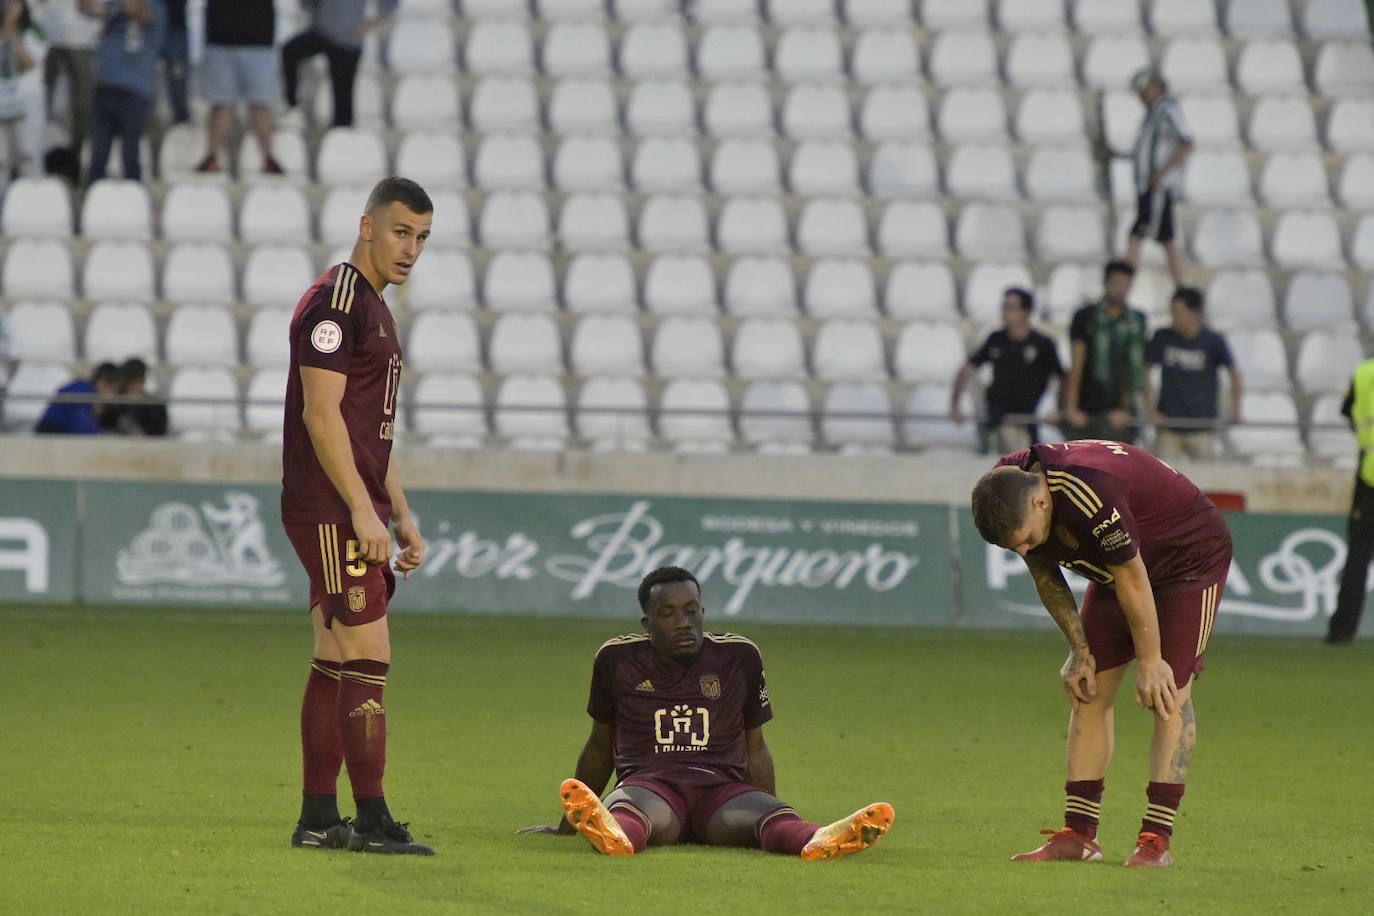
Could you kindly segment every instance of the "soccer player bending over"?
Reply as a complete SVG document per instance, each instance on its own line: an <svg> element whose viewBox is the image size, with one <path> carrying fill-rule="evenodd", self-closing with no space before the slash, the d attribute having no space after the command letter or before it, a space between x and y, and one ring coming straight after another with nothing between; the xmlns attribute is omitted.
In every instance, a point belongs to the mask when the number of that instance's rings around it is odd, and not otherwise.
<svg viewBox="0 0 1374 916"><path fill-rule="evenodd" d="M740 635L702 633L703 608L698 581L687 569L665 566L648 574L637 588L644 634L622 636L603 643L595 657L588 710L594 724L576 765L576 778L565 780L560 790L565 818L559 825L526 827L520 833L580 833L602 854L624 856L680 842L749 847L815 860L839 858L868 848L889 830L895 816L890 805L877 802L823 828L808 822L775 796L774 765L761 728L773 717L758 646ZM615 769L620 781L603 802L598 795Z"/></svg>
<svg viewBox="0 0 1374 916"><path fill-rule="evenodd" d="M405 282L430 233L433 206L427 194L413 181L392 177L377 183L368 199L350 259L325 271L299 301L290 328L290 366L284 420L282 516L285 529L309 577L314 649L301 712L304 783L301 816L291 841L294 846L428 855L434 853L391 818L382 789L387 733L383 694L391 656L387 611L396 581L392 571L393 535L401 548L394 568L407 576L424 560L425 544L390 461L402 359L397 325L381 295L387 284ZM336 801L337 779L345 760L358 815L351 825L340 817Z"/></svg>
<svg viewBox="0 0 1374 916"><path fill-rule="evenodd" d="M1230 566L1232 547L1229 531L1216 507L1191 481L1143 450L1114 441L1082 440L1033 447L1007 455L975 484L972 494L973 520L984 540L1020 554L1032 574L1041 601L1067 638L1071 651L1060 673L1071 707L1067 754L1065 825L1039 849L1012 857L1017 861L1102 859L1096 839L1105 774L1113 752L1113 701L1131 659L1138 659L1133 691L1138 704L1155 712L1147 806L1135 849L1126 866L1171 865L1170 840L1196 738L1192 683L1203 668L1205 651ZM1080 613L1059 567L1068 568L1090 580Z"/></svg>

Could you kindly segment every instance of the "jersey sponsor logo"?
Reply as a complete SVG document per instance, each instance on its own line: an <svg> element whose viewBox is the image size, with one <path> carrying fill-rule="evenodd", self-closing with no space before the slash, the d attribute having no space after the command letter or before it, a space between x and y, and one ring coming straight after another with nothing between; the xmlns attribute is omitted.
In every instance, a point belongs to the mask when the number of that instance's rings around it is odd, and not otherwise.
<svg viewBox="0 0 1374 916"><path fill-rule="evenodd" d="M719 677L714 674L708 674L699 677L699 685L703 696L708 699L719 699L721 695L721 686Z"/></svg>
<svg viewBox="0 0 1374 916"><path fill-rule="evenodd" d="M1055 532L1060 541L1070 550L1077 550L1079 547L1079 542L1066 527L1061 525L1056 527Z"/></svg>
<svg viewBox="0 0 1374 916"><path fill-rule="evenodd" d="M325 320L316 325L311 334L311 342L317 351L327 354L336 352L342 344L343 337L340 325L332 320Z"/></svg>
<svg viewBox="0 0 1374 916"><path fill-rule="evenodd" d="M148 527L116 555L116 574L121 585L148 585L158 583L201 586L234 585L275 588L286 580L286 573L268 548L266 530L259 514L259 500L249 492L227 491L222 506L203 501L198 508L183 502L164 502L150 513Z"/></svg>
<svg viewBox="0 0 1374 916"><path fill-rule="evenodd" d="M367 602L366 595L366 588L363 586L353 586L348 589L347 594L348 607L351 612L357 613L365 610Z"/></svg>
<svg viewBox="0 0 1374 916"><path fill-rule="evenodd" d="M1097 525L1092 530L1092 535L1096 537L1100 536L1102 532L1116 522L1120 521L1121 517L1118 509L1114 507L1109 518Z"/></svg>
<svg viewBox="0 0 1374 916"><path fill-rule="evenodd" d="M1129 545L1132 541L1128 533L1121 529L1117 529L1108 533L1099 540L1099 545L1103 550L1108 551L1116 550Z"/></svg>
<svg viewBox="0 0 1374 916"><path fill-rule="evenodd" d="M670 708L660 708L654 715L656 746L655 753L694 752L705 750L710 741L710 713L705 707L693 708L683 703Z"/></svg>
<svg viewBox="0 0 1374 916"><path fill-rule="evenodd" d="M650 679L646 679L634 687L636 692L647 693L654 692L654 687Z"/></svg>
<svg viewBox="0 0 1374 916"><path fill-rule="evenodd" d="M760 686L758 696L760 707L767 707L770 702L770 695L766 683L764 674L761 670L760 677Z"/></svg>

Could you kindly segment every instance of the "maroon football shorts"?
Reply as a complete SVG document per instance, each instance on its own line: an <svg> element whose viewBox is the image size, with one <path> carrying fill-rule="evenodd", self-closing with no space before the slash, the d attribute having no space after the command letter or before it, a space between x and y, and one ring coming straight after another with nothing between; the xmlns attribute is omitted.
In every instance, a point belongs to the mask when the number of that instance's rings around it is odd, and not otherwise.
<svg viewBox="0 0 1374 916"><path fill-rule="evenodd" d="M1193 582L1168 586L1154 592L1163 658L1173 670L1176 686L1182 688L1205 667L1204 655L1222 597L1230 563L1229 551L1224 561L1219 560L1205 575ZM1129 624L1113 590L1095 582L1089 584L1082 606L1081 614L1086 638L1096 663L1096 671L1103 671L1123 665L1135 658L1136 653Z"/></svg>
<svg viewBox="0 0 1374 916"><path fill-rule="evenodd" d="M764 790L710 768L683 764L656 767L649 773L637 773L620 782L617 787L634 786L645 788L662 798L674 811L682 830L681 840L699 843L707 843L707 828L717 811L732 799L751 792L760 792Z"/></svg>
<svg viewBox="0 0 1374 916"><path fill-rule="evenodd" d="M347 627L372 622L386 616L389 600L395 589L395 577L388 563L372 565L361 559L360 545L348 523L284 524L285 531L309 577L310 585L309 607L320 606L326 627L336 620Z"/></svg>

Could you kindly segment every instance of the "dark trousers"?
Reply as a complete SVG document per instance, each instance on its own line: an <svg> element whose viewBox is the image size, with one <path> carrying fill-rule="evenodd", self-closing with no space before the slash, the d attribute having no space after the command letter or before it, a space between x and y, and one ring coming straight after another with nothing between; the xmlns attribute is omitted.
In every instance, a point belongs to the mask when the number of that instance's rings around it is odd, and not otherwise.
<svg viewBox="0 0 1374 916"><path fill-rule="evenodd" d="M353 95L355 78L361 56L361 49L341 46L330 41L318 32L306 31L289 40L282 48L282 55L285 99L288 106L296 106L300 65L306 60L322 53L327 56L333 99L333 126L351 126L353 122Z"/></svg>
<svg viewBox="0 0 1374 916"><path fill-rule="evenodd" d="M47 106L50 120L52 115L54 89L59 78L65 74L69 93L68 114L70 125L68 145L78 159L86 139L94 85L95 51L91 49L51 47L44 58L44 76Z"/></svg>
<svg viewBox="0 0 1374 916"><path fill-rule="evenodd" d="M92 106L90 132L92 146L89 179L92 183L105 177L112 145L115 138L120 140L124 178L132 180L141 180L141 173L139 144L144 132L151 104L149 98L127 89L106 85L97 85Z"/></svg>
<svg viewBox="0 0 1374 916"><path fill-rule="evenodd" d="M1366 484L1357 472L1353 499L1348 519L1346 564L1342 572L1335 613L1329 621L1328 640L1334 642L1345 642L1354 638L1358 628L1366 597L1366 588L1369 565L1374 557L1374 488Z"/></svg>
<svg viewBox="0 0 1374 916"><path fill-rule="evenodd" d="M169 103L175 123L187 123L191 119L188 95L189 61L189 37L186 27L167 27L164 40L159 56L163 64Z"/></svg>

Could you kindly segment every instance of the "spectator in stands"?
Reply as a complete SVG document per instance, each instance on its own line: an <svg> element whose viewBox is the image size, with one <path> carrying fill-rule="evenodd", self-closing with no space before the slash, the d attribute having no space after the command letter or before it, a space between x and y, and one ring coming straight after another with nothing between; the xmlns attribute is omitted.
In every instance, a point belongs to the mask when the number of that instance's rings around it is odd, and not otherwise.
<svg viewBox="0 0 1374 916"><path fill-rule="evenodd" d="M1165 81L1157 72L1147 69L1136 73L1131 84L1147 109L1133 152L1134 175L1137 194L1137 212L1128 243L1127 261L1133 266L1139 263L1139 252L1142 239L1151 238L1163 243L1172 279L1177 287L1184 284L1182 256L1175 238L1173 204L1179 193L1184 163L1194 148L1192 137L1177 102L1168 95Z"/></svg>
<svg viewBox="0 0 1374 916"><path fill-rule="evenodd" d="M1341 411L1349 420L1356 437L1359 455L1354 491L1348 519L1346 560L1341 576L1335 611L1328 624L1327 644L1342 645L1351 643L1357 634L1367 595L1366 590L1369 566L1374 556L1374 359L1367 359L1356 368Z"/></svg>
<svg viewBox="0 0 1374 916"><path fill-rule="evenodd" d="M118 394L122 379L120 369L112 363L103 363L98 366L90 380L78 379L58 389L57 396L69 395L79 399L67 400L55 399L47 407L34 430L39 433L64 434L98 434L104 432L101 421L109 406L102 400Z"/></svg>
<svg viewBox="0 0 1374 916"><path fill-rule="evenodd" d="M0 311L0 429L4 428L4 403L8 382L18 370L19 362L18 356L7 330L4 313Z"/></svg>
<svg viewBox="0 0 1374 916"><path fill-rule="evenodd" d="M47 47L36 27L26 0L0 0L0 124L11 137L11 172L33 178L42 174L46 118L43 87L44 63Z"/></svg>
<svg viewBox="0 0 1374 916"><path fill-rule="evenodd" d="M187 0L166 0L167 10L167 25L159 55L162 65L173 123L180 124L189 123L191 118L188 93L189 67L189 36L186 12Z"/></svg>
<svg viewBox="0 0 1374 916"><path fill-rule="evenodd" d="M298 74L301 63L322 53L327 56L333 99L333 125L347 127L353 124L354 82L362 52L362 44L366 36L386 17L396 10L399 0L378 0L378 18L367 18L367 0L301 0L301 5L309 10L311 19L309 27L286 43L281 51L286 105L294 110L297 105Z"/></svg>
<svg viewBox="0 0 1374 916"><path fill-rule="evenodd" d="M232 131L235 103L242 100L248 104L250 125L261 149L263 174L283 174L272 153L273 115L272 108L280 96L277 59L273 48L275 25L274 0L205 0L205 46L202 66L203 88L211 107L208 123L208 153L196 171L212 173L223 171L222 157Z"/></svg>
<svg viewBox="0 0 1374 916"><path fill-rule="evenodd" d="M110 405L101 416L101 425L107 431L136 436L166 436L168 425L167 407L163 401L147 392L147 364L140 358L131 358L119 367L119 394L125 399L122 403Z"/></svg>
<svg viewBox="0 0 1374 916"><path fill-rule="evenodd" d="M961 424L967 419L959 405L963 391L978 368L991 362L993 375L986 392L986 414L982 426L983 437L995 444L997 454L1007 454L1040 441L1037 424L1026 419L1033 416L1052 378L1062 385L1064 373L1054 340L1032 328L1030 319L1034 306L1033 296L1023 288L1009 288L1004 292L1002 305L1003 329L992 332L956 374L951 401L951 417Z"/></svg>
<svg viewBox="0 0 1374 916"><path fill-rule="evenodd" d="M82 13L79 0L45 0L40 23L49 44L43 75L48 116L51 121L55 110L54 99L59 78L66 78L68 130L66 146L78 162L86 140L94 91L96 52L102 29L102 23Z"/></svg>
<svg viewBox="0 0 1374 916"><path fill-rule="evenodd" d="M1138 432L1134 425L1144 391L1144 362L1146 319L1142 312L1129 308L1126 301L1135 271L1132 265L1123 261L1112 261L1105 267L1103 296L1100 302L1082 307L1074 315L1070 326L1071 364L1064 399L1064 431L1069 438L1110 439L1132 443Z"/></svg>
<svg viewBox="0 0 1374 916"><path fill-rule="evenodd" d="M167 20L165 0L81 0L81 10L88 15L104 19L105 23L97 52L96 82L90 123L91 153L89 179L92 183L105 177L113 140L120 140L124 179L141 180L140 143L145 131L154 96L157 61Z"/></svg>
<svg viewBox="0 0 1374 916"><path fill-rule="evenodd" d="M1163 458L1215 459L1219 454L1219 437L1217 432L1219 405L1218 371L1224 367L1229 371L1231 384L1232 422L1239 422L1242 387L1241 376L1224 337L1203 324L1203 294L1195 288L1179 287L1171 300L1172 324L1155 332L1147 348L1146 363L1161 367L1160 388L1157 403L1152 392L1148 398L1150 419L1156 428L1155 453Z"/></svg>

